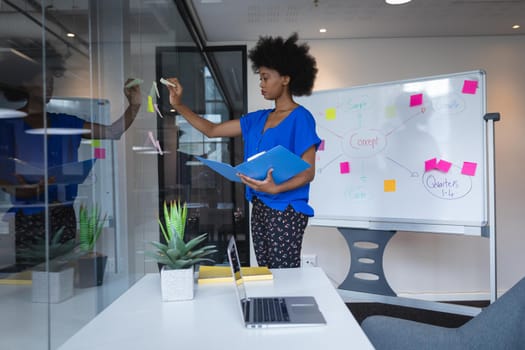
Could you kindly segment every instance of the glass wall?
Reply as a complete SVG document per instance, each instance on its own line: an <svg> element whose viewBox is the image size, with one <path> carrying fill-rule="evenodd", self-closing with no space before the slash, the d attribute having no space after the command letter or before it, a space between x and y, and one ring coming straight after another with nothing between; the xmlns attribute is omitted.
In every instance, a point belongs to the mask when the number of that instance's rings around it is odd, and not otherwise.
<svg viewBox="0 0 525 350"><path fill-rule="evenodd" d="M153 84L162 77L177 75L185 86L185 101L208 119L217 121L240 116L245 107L245 51L236 47L235 70L241 69L233 81L224 78L213 57L197 47L177 9L177 1L115 0L65 0L61 1L5 0L0 2L0 342L0 349L56 349L147 273L157 273L157 264L145 257L150 241L159 239L159 208L165 200L182 199L190 206L189 235L209 232L209 240L221 245L228 234L237 234L241 240L247 241L243 189L220 178L195 161L192 155L203 155L226 162L240 162L237 140L207 139L190 128L170 109L165 87ZM99 229L93 231L98 240L89 239L89 218L98 219ZM237 97L231 97L231 84L236 85ZM223 261L219 252L217 262Z"/></svg>

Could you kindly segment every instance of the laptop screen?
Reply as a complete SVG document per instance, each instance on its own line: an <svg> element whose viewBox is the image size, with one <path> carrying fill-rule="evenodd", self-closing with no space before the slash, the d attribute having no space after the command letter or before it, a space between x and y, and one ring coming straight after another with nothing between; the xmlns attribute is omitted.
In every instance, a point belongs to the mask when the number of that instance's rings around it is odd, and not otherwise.
<svg viewBox="0 0 525 350"><path fill-rule="evenodd" d="M228 258L232 273L238 293L239 298L242 300L246 299L246 293L243 279L241 271L241 266L239 257L234 237L232 236L230 239L228 246L227 251Z"/></svg>

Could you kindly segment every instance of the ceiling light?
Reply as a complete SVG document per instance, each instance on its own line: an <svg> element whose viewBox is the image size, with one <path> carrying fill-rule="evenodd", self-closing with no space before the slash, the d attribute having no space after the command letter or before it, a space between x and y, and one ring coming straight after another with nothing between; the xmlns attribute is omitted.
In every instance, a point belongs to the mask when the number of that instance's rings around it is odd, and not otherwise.
<svg viewBox="0 0 525 350"><path fill-rule="evenodd" d="M412 0L385 0L387 4L394 5L398 5L407 3L411 1Z"/></svg>
<svg viewBox="0 0 525 350"><path fill-rule="evenodd" d="M0 119L19 118L21 118L27 116L27 113L20 111L12 109L4 108L0 108Z"/></svg>
<svg viewBox="0 0 525 350"><path fill-rule="evenodd" d="M516 24L512 26L512 29L519 29L520 27L520 25Z"/></svg>
<svg viewBox="0 0 525 350"><path fill-rule="evenodd" d="M75 37L75 34L70 32L70 33L65 34L67 35L67 37L71 38Z"/></svg>
<svg viewBox="0 0 525 350"><path fill-rule="evenodd" d="M156 150L155 147L149 146L132 146L132 150L135 151L151 151Z"/></svg>
<svg viewBox="0 0 525 350"><path fill-rule="evenodd" d="M25 131L27 134L38 135L78 135L86 134L91 132L91 130L80 128L38 128L34 129L29 129Z"/></svg>
<svg viewBox="0 0 525 350"><path fill-rule="evenodd" d="M326 28L323 28L319 29L319 32L322 33L326 33L327 31L327 29Z"/></svg>

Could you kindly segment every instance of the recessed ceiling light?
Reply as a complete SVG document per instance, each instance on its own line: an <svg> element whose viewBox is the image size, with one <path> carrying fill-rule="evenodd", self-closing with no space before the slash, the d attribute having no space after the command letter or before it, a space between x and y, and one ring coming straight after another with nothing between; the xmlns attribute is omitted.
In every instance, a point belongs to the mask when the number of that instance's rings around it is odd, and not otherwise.
<svg viewBox="0 0 525 350"><path fill-rule="evenodd" d="M387 4L394 5L398 5L407 3L411 1L412 0L385 0Z"/></svg>
<svg viewBox="0 0 525 350"><path fill-rule="evenodd" d="M155 147L149 146L132 146L132 150L135 151L152 151L156 150Z"/></svg>
<svg viewBox="0 0 525 350"><path fill-rule="evenodd" d="M326 28L323 28L319 29L319 32L322 33L326 33L327 31L327 29Z"/></svg>
<svg viewBox="0 0 525 350"><path fill-rule="evenodd" d="M2 108L0 108L0 119L2 119L7 118L5 119L14 118L21 118L27 116L27 113L20 111L12 109Z"/></svg>
<svg viewBox="0 0 525 350"><path fill-rule="evenodd" d="M68 35L66 36L71 38L75 37L75 34L70 32L70 33L65 34Z"/></svg>
<svg viewBox="0 0 525 350"><path fill-rule="evenodd" d="M512 29L519 29L520 27L520 25L516 24L512 26Z"/></svg>
<svg viewBox="0 0 525 350"><path fill-rule="evenodd" d="M37 135L41 135L45 134L50 135L80 135L90 133L91 131L87 129L79 128L38 128L36 129L31 129L24 131L28 134Z"/></svg>

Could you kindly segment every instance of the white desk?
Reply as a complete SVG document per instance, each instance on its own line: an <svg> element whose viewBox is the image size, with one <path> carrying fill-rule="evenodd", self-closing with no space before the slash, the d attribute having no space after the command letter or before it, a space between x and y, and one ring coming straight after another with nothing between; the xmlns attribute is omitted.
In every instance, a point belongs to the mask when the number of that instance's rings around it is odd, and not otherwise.
<svg viewBox="0 0 525 350"><path fill-rule="evenodd" d="M197 349L232 349L267 350L290 349L306 350L311 349L374 349L369 341L333 286L320 268L273 270L274 281L256 281L246 283L249 296L294 295L314 295L327 322L327 326L315 327L256 329L246 329L241 322L241 316L233 284L229 283L202 285L197 286L194 301L161 302L159 274L149 274L144 277L64 344L60 350L75 349Z"/></svg>

